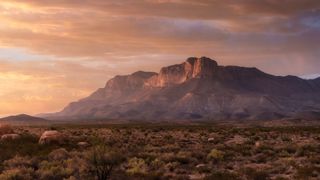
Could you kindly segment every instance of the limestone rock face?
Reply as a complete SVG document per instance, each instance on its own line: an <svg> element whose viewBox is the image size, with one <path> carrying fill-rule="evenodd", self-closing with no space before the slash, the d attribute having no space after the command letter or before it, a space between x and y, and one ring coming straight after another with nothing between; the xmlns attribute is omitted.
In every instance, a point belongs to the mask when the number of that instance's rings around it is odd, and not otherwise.
<svg viewBox="0 0 320 180"><path fill-rule="evenodd" d="M175 84L179 84L184 82L190 77L191 67L189 63L182 63L184 64L175 65L162 68L159 74L160 75L153 77L156 79L151 79L151 81L154 81L148 84L147 82L147 86L148 85L156 87L163 87L170 86Z"/></svg>
<svg viewBox="0 0 320 180"><path fill-rule="evenodd" d="M66 140L66 136L63 134L57 131L53 130L51 131L45 131L41 136L39 140L39 144L47 144L54 143L63 144Z"/></svg>
<svg viewBox="0 0 320 180"><path fill-rule="evenodd" d="M154 120L158 121L163 120L236 120L256 119L263 120L288 118L307 113L313 118L320 117L320 79L307 80L294 76L275 76L261 71L255 67L222 66L212 59L204 57L198 58L192 57L179 64L161 68L160 73L146 72L139 71L130 75L121 76L117 76L108 81L105 87L99 89L88 97L72 103L67 106L60 112L44 116L53 119L61 118L64 119L107 119Z"/></svg>
<svg viewBox="0 0 320 180"><path fill-rule="evenodd" d="M192 77L197 78L212 78L217 71L218 67L218 65L216 61L210 59L205 57L202 57L198 59L194 59ZM192 59L188 59L188 62L192 61Z"/></svg>
<svg viewBox="0 0 320 180"><path fill-rule="evenodd" d="M161 87L165 87L177 84L180 84L190 79L195 78L212 78L217 70L218 69L218 65L216 61L210 59L205 57L197 58L195 58L191 57L193 58L188 58L184 63L180 64L178 64L166 67L163 67L160 71L159 75L157 75L150 79L146 82L146 86Z"/></svg>

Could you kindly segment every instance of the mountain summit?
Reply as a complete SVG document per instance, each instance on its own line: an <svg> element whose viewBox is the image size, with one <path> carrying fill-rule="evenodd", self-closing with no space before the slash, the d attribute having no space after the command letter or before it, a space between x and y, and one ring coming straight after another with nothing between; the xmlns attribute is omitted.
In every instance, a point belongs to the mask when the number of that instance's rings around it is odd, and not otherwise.
<svg viewBox="0 0 320 180"><path fill-rule="evenodd" d="M256 68L252 68L233 66L219 66L217 62L207 57L197 58L193 56L182 63L162 68L159 73L138 71L130 75L120 76L116 76L107 82L105 87L99 89L90 96L79 101L71 103L60 112L49 115L52 118L89 119L126 119L149 120L180 120L184 119L203 120L209 120L256 119L260 120L269 119L276 119L288 117L298 117L302 114L318 115L320 111L320 79L306 80L293 76L276 76L265 73Z"/></svg>

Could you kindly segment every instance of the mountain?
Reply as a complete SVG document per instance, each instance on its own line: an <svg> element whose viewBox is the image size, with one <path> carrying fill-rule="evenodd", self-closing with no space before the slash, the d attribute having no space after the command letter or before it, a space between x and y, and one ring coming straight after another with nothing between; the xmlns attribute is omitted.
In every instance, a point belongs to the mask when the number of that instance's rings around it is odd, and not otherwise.
<svg viewBox="0 0 320 180"><path fill-rule="evenodd" d="M121 119L144 120L182 120L186 119L197 120L227 120L250 119L263 120L272 119L293 118L305 114L309 114L313 117L320 113L320 78L312 80L307 80L294 76L276 76L263 72L256 68L241 67L235 66L221 66L215 61L206 57L197 58L191 57L182 63L162 68L159 73L138 71L130 75L122 76L117 76L107 82L104 88L101 88L88 97L76 102L71 103L60 112L45 116L54 119L62 118L69 119Z"/></svg>
<svg viewBox="0 0 320 180"><path fill-rule="evenodd" d="M49 122L48 120L41 118L32 116L25 114L19 114L21 115L7 116L9 117L0 118L0 123L19 125L28 125L41 124L45 124Z"/></svg>

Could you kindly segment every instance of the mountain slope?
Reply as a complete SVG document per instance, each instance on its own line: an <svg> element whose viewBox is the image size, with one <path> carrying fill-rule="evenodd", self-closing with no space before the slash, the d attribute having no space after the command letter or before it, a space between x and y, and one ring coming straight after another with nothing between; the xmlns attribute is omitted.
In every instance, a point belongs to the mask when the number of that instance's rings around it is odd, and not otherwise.
<svg viewBox="0 0 320 180"><path fill-rule="evenodd" d="M51 118L92 119L96 118L153 120L198 119L277 119L287 117L294 117L298 114L310 112L320 112L320 79L310 80L306 80L293 76L274 76L263 72L255 68L250 68L234 66L219 66L217 62L205 57L200 58L188 58L184 63L161 68L160 73L144 72L140 71L126 76L118 76L108 81L105 87L98 90L90 96L79 101L70 104L60 112L49 115Z"/></svg>
<svg viewBox="0 0 320 180"><path fill-rule="evenodd" d="M44 124L49 122L48 120L41 118L28 115L24 114L19 114L21 115L7 116L9 117L0 118L0 123L11 124L22 124L27 125L40 124Z"/></svg>

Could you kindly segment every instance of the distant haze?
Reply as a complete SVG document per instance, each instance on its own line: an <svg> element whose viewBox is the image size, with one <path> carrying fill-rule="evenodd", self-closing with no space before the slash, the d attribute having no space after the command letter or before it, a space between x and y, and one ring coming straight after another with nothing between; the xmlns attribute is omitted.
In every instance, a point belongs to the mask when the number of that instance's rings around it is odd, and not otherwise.
<svg viewBox="0 0 320 180"><path fill-rule="evenodd" d="M87 96L94 90L105 85L106 81L115 75L132 73L138 70L153 71L158 72L161 67L182 62L189 56L207 56L215 59L222 65L234 65L256 67L266 72L277 75L294 75L306 78L317 77L309 75L320 74L320 43L320 0L297 0L283 1L261 0L234 0L229 1L213 0L141 0L137 1L127 0L97 0L71 1L63 0L55 1L33 0L26 1L14 0L1 0L0 5L0 116L19 113L35 114L43 112L52 112L60 110L70 102Z"/></svg>

